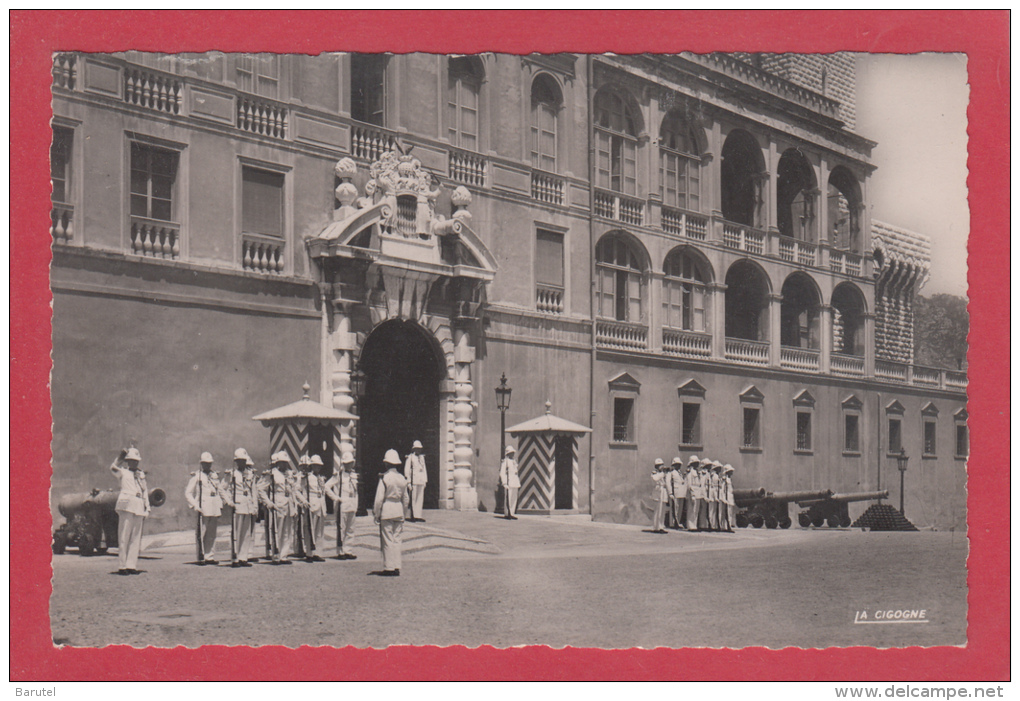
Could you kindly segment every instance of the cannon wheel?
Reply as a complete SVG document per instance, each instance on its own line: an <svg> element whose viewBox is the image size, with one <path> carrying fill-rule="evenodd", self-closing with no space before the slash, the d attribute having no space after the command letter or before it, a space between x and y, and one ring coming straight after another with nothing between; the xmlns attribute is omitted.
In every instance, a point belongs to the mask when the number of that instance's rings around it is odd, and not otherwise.
<svg viewBox="0 0 1020 701"><path fill-rule="evenodd" d="M814 516L811 521L811 523L814 527L819 528L823 526L825 522L824 516Z"/></svg>
<svg viewBox="0 0 1020 701"><path fill-rule="evenodd" d="M748 527L749 523L747 515L741 512L736 515L736 525L740 528L744 528Z"/></svg>
<svg viewBox="0 0 1020 701"><path fill-rule="evenodd" d="M811 525L811 519L810 515L806 512L801 512L798 516L798 521L800 526L805 528Z"/></svg>
<svg viewBox="0 0 1020 701"><path fill-rule="evenodd" d="M92 535L87 533L81 536L78 542L78 548L80 556L92 556L95 551L96 544Z"/></svg>
<svg viewBox="0 0 1020 701"><path fill-rule="evenodd" d="M852 521L848 514L847 516L841 516L839 525L844 528L850 528Z"/></svg>
<svg viewBox="0 0 1020 701"><path fill-rule="evenodd" d="M765 519L765 526L769 529L775 529L779 526L779 521L775 517L771 516L767 516Z"/></svg>
<svg viewBox="0 0 1020 701"><path fill-rule="evenodd" d="M58 530L53 534L52 552L57 555L64 554L66 550L67 540L66 534L62 530Z"/></svg>
<svg viewBox="0 0 1020 701"><path fill-rule="evenodd" d="M754 528L759 529L765 524L764 518L759 514L754 514L749 517L749 522Z"/></svg>
<svg viewBox="0 0 1020 701"><path fill-rule="evenodd" d="M784 517L779 520L779 524L778 524L781 529L789 529L792 524L792 520L788 517Z"/></svg>
<svg viewBox="0 0 1020 701"><path fill-rule="evenodd" d="M829 516L827 519L827 525L831 528L838 528L840 525L840 521L838 516Z"/></svg>

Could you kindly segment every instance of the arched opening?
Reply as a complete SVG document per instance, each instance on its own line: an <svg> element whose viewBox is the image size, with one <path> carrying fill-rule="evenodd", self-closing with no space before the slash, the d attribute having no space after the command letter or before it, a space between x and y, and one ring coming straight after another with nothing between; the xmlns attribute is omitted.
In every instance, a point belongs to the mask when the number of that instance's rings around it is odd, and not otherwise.
<svg viewBox="0 0 1020 701"><path fill-rule="evenodd" d="M447 129L451 144L472 151L480 150L479 140L480 94L485 75L481 60L476 56L462 56L449 59L448 68L448 94Z"/></svg>
<svg viewBox="0 0 1020 701"><path fill-rule="evenodd" d="M820 348L819 321L820 295L814 282L808 275L798 272L790 275L783 284L782 291L780 338L781 345L786 347L816 349Z"/></svg>
<svg viewBox="0 0 1020 701"><path fill-rule="evenodd" d="M620 321L639 322L643 320L644 292L644 274L647 268L646 259L638 247L623 235L610 233L601 238L596 247L597 289L598 313L600 317Z"/></svg>
<svg viewBox="0 0 1020 701"><path fill-rule="evenodd" d="M663 294L663 322L666 327L687 331L702 332L707 331L707 284L711 278L711 267L694 249L687 247L679 247L672 250L667 256L664 263Z"/></svg>
<svg viewBox="0 0 1020 701"><path fill-rule="evenodd" d="M733 264L727 273L725 281L727 288L725 294L725 334L727 338L761 341L768 341L768 325L769 287L767 277L760 267L746 259Z"/></svg>
<svg viewBox="0 0 1020 701"><path fill-rule="evenodd" d="M745 131L737 129L731 132L727 137L722 150L721 175L721 203L723 216L726 220L755 227L760 221L759 211L762 200L760 177L764 170L764 163L760 148L752 136Z"/></svg>
<svg viewBox="0 0 1020 701"><path fill-rule="evenodd" d="M531 159L533 167L550 172L556 172L559 135L558 130L558 116L562 106L562 94L558 84L551 76L543 73L537 76L532 83L531 98Z"/></svg>
<svg viewBox="0 0 1020 701"><path fill-rule="evenodd" d="M813 241L815 237L815 176L812 168L803 154L798 149L788 149L783 154L778 165L777 200L777 227L781 235L790 237L803 241Z"/></svg>
<svg viewBox="0 0 1020 701"><path fill-rule="evenodd" d="M833 352L845 355L865 356L864 341L864 326L866 307L864 296L856 286L850 283L840 283L833 292L831 305L833 309Z"/></svg>
<svg viewBox="0 0 1020 701"><path fill-rule="evenodd" d="M358 401L358 440L362 478L361 508L368 508L374 498L378 476L384 471L383 458L387 450L395 449L404 461L415 439L423 443L428 476L424 499L425 508L438 508L440 495L440 406L439 387L445 373L443 354L431 334L415 322L395 319L380 324L368 337L361 352L358 365L365 376L365 383Z"/></svg>
<svg viewBox="0 0 1020 701"><path fill-rule="evenodd" d="M351 117L357 121L385 127L385 72L389 58L389 54L351 54L351 78L350 89Z"/></svg>
<svg viewBox="0 0 1020 701"><path fill-rule="evenodd" d="M609 87L602 87L594 97L596 164L596 187L632 195L636 195L636 168L638 135L640 131L639 115L624 95Z"/></svg>
<svg viewBox="0 0 1020 701"><path fill-rule="evenodd" d="M837 166L830 174L827 193L827 212L830 241L834 248L861 253L860 216L862 199L859 183L850 171L842 166Z"/></svg>
<svg viewBox="0 0 1020 701"><path fill-rule="evenodd" d="M680 110L672 110L663 120L660 131L660 190L664 205L700 212L700 152L695 132Z"/></svg>

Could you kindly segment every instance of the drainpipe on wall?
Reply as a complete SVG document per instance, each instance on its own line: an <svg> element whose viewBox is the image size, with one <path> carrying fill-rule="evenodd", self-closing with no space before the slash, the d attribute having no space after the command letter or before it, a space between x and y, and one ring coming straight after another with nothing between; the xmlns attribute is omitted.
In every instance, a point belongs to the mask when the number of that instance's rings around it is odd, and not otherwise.
<svg viewBox="0 0 1020 701"><path fill-rule="evenodd" d="M882 454L882 448L883 444L882 437L882 393L876 393L877 399L877 406L876 410L877 418L877 428L876 432L877 444L877 483L876 490L881 492L882 486L881 474L883 457ZM901 441L902 439L902 427L901 429Z"/></svg>
<svg viewBox="0 0 1020 701"><path fill-rule="evenodd" d="M593 108L594 84L593 55L589 53L586 57L587 87L588 167L589 189L589 298L591 331L590 338L589 395L589 425L593 430L589 437L589 457L588 461L589 483L589 514L594 521L594 500L595 496L594 475L595 456L594 452L595 430L595 412L594 405L595 383L596 341L596 312L595 283L596 279L595 256L595 227L594 210L595 188L594 127Z"/></svg>

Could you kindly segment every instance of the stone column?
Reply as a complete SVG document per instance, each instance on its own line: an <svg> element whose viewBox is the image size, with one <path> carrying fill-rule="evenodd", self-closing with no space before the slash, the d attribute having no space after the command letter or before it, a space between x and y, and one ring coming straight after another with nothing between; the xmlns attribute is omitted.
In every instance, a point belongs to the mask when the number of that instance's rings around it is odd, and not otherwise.
<svg viewBox="0 0 1020 701"><path fill-rule="evenodd" d="M353 360L353 353L356 349L356 336L350 332L350 311L347 303L333 303L332 327L328 338L329 372L332 395L332 406L337 409L353 413L352 408L355 402L350 382ZM352 424L346 421L340 428L341 437L340 452L355 451L354 440L352 436Z"/></svg>
<svg viewBox="0 0 1020 701"><path fill-rule="evenodd" d="M820 365L819 369L821 373L826 374L830 372L831 362L831 356L833 345L832 306L823 304L819 307L820 321Z"/></svg>
<svg viewBox="0 0 1020 701"><path fill-rule="evenodd" d="M873 377L875 364L875 314L866 311L862 316L864 323L864 372L866 377Z"/></svg>
<svg viewBox="0 0 1020 701"><path fill-rule="evenodd" d="M776 367L780 366L781 348L781 303L783 298L781 294L771 293L768 298L769 300L768 311L769 345L770 349L769 356L769 365Z"/></svg>
<svg viewBox="0 0 1020 701"><path fill-rule="evenodd" d="M647 273L648 287L648 313L646 317L649 333L647 349L656 352L661 351L663 318L662 309L662 294L663 274L653 270Z"/></svg>
<svg viewBox="0 0 1020 701"><path fill-rule="evenodd" d="M472 400L473 390L471 374L471 367L475 354L470 342L470 335L467 329L459 326L454 328L454 393L453 406L454 424L453 428L454 442L453 458L454 508L459 511L476 511L478 507L477 489L472 484L472 462L474 454L473 445Z"/></svg>
<svg viewBox="0 0 1020 701"><path fill-rule="evenodd" d="M708 284L710 299L710 312L711 316L710 323L712 358L719 359L724 358L725 350L725 299L726 285L721 283Z"/></svg>

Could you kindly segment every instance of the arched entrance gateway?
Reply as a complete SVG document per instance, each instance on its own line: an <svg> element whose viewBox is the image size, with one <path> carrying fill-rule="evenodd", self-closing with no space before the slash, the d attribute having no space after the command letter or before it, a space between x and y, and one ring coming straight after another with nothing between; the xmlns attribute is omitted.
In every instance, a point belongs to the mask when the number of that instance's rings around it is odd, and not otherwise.
<svg viewBox="0 0 1020 701"><path fill-rule="evenodd" d="M450 195L451 210L448 216L435 211L442 184L410 154L397 150L384 153L368 167L368 180L360 190L354 183L359 167L351 157L339 160L334 170L337 180L334 222L305 244L319 273L322 313L321 401L358 415L354 429L343 432L341 449L354 451L362 479L362 508L372 500L384 453L393 448L404 459L416 439L423 443L429 477L425 495L425 508L477 509L477 497L473 485L474 432L472 403L475 348L481 331L480 314L486 287L496 273L495 259L470 226L470 192L459 186ZM352 372L362 380L352 386Z"/></svg>
<svg viewBox="0 0 1020 701"><path fill-rule="evenodd" d="M395 449L403 457L409 453L414 440L422 441L428 472L428 480L424 496L424 508L431 509L440 507L440 384L446 375L445 361L431 333L413 321L395 320L384 321L368 337L361 352L357 367L364 373L364 384L358 404L360 421L359 427L360 469L365 485L375 485L383 466L382 460L387 449ZM366 508L375 495L370 488L362 493L362 507Z"/></svg>

